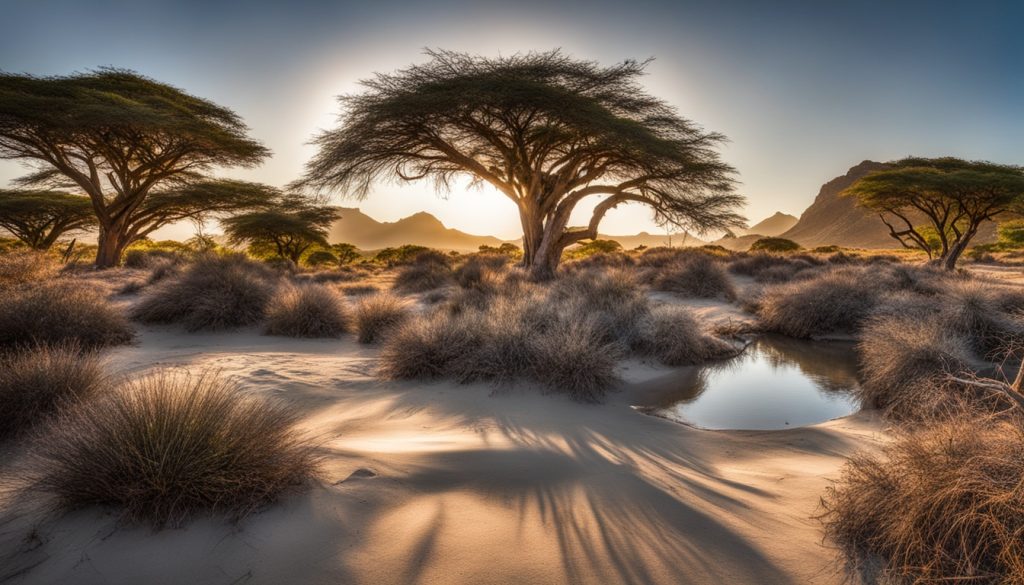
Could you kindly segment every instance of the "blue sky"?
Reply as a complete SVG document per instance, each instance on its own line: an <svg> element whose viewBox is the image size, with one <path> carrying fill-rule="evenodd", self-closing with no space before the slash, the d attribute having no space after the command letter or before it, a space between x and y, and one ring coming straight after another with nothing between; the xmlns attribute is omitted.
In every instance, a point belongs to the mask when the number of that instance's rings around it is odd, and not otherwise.
<svg viewBox="0 0 1024 585"><path fill-rule="evenodd" d="M107 65L130 68L235 109L275 156L257 170L222 173L282 185L297 177L313 151L306 143L317 130L334 124L338 110L334 95L358 90L357 80L419 61L426 46L492 55L559 47L576 56L609 64L627 58L656 57L644 82L651 92L675 105L683 115L730 138L723 157L737 168L752 223L778 210L798 214L811 202L821 184L864 159L886 160L909 155L947 155L1024 165L1024 2L604 2L380 1L355 3L296 0L288 2L195 2L0 0L0 70L38 74L61 74ZM513 238L519 228L510 204L494 192L454 190L445 200L425 185L381 185L363 202L339 200L340 205L357 206L379 219L393 220L419 210L431 211L451 227ZM602 232L619 233L655 230L643 208L622 208L607 217ZM0 184L24 172L16 162L0 161Z"/></svg>

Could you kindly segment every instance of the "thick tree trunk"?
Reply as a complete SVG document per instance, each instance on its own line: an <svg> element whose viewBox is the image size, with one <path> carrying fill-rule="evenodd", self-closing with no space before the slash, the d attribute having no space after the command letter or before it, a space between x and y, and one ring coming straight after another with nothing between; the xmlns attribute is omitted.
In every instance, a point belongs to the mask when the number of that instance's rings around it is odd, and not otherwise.
<svg viewBox="0 0 1024 585"><path fill-rule="evenodd" d="M101 227L100 234L98 240L98 249L95 264L97 268L110 268L119 266L124 250L130 242L125 229L119 226L111 226L109 227Z"/></svg>
<svg viewBox="0 0 1024 585"><path fill-rule="evenodd" d="M568 219L567 213L565 217L551 216L543 227L543 236L534 254L532 263L529 267L529 274L531 279L537 281L549 280L554 277L564 249L563 237Z"/></svg>
<svg viewBox="0 0 1024 585"><path fill-rule="evenodd" d="M519 208L523 235L523 253L522 266L528 269L533 266L535 256L543 237L543 223L538 210L528 203L521 203Z"/></svg>
<svg viewBox="0 0 1024 585"><path fill-rule="evenodd" d="M949 248L945 256L941 258L943 268L949 271L955 270L957 262L977 232L978 225L970 225L964 232Z"/></svg>

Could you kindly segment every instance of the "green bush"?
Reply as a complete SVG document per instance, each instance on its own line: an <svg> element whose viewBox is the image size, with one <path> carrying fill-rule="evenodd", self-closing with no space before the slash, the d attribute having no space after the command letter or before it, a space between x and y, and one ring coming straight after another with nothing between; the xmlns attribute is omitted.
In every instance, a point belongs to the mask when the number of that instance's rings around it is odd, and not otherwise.
<svg viewBox="0 0 1024 585"><path fill-rule="evenodd" d="M762 238L754 242L749 249L752 252L788 252L800 250L801 246L797 243L791 240L783 238L771 237L769 238Z"/></svg>

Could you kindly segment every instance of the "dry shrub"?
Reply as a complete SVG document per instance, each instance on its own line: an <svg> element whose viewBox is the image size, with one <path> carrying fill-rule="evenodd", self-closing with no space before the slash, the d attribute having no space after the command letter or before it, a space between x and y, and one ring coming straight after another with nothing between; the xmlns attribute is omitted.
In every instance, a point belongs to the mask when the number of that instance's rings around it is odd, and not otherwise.
<svg viewBox="0 0 1024 585"><path fill-rule="evenodd" d="M420 293L430 291L453 284L455 280L450 266L446 263L434 262L415 262L399 269L393 284L393 290L405 293Z"/></svg>
<svg viewBox="0 0 1024 585"><path fill-rule="evenodd" d="M704 331L691 311L685 307L666 305L660 305L653 308L641 325L640 340L636 348L644 354L652 356L665 365L678 366L700 363L712 359L721 358L733 353L735 349L729 343L709 335Z"/></svg>
<svg viewBox="0 0 1024 585"><path fill-rule="evenodd" d="M125 316L99 292L85 287L80 284L58 279L39 283L0 295L0 347L46 345L65 343L76 343L84 349L91 349L127 343L133 339L134 334Z"/></svg>
<svg viewBox="0 0 1024 585"><path fill-rule="evenodd" d="M341 292L347 296L362 296L377 293L381 290L376 285L363 284L361 285L351 285L342 287Z"/></svg>
<svg viewBox="0 0 1024 585"><path fill-rule="evenodd" d="M317 461L312 446L293 428L297 417L287 408L242 391L237 385L213 374L194 376L159 373L136 380L116 391L65 412L39 441L33 453L30 489L50 496L63 511L98 505L119 508L128 520L146 522L155 526L176 525L199 513L224 513L239 518L277 499L284 491L314 475Z"/></svg>
<svg viewBox="0 0 1024 585"><path fill-rule="evenodd" d="M602 342L619 345L623 349L628 349L635 341L638 325L649 310L649 302L634 273L626 270L589 270L567 274L555 282L547 298L534 303L538 311L546 308L549 314L561 305L565 307L565 313L574 315L577 319L592 318L594 330Z"/></svg>
<svg viewBox="0 0 1024 585"><path fill-rule="evenodd" d="M757 304L762 327L766 330L780 333L794 337L805 338L833 334L855 334L880 300L880 290L887 287L874 275L869 275L857 270L828 270L808 279L764 288Z"/></svg>
<svg viewBox="0 0 1024 585"><path fill-rule="evenodd" d="M476 254L467 258L454 272L455 280L461 288L493 288L500 280L500 276L507 268L512 259L504 254Z"/></svg>
<svg viewBox="0 0 1024 585"><path fill-rule="evenodd" d="M1020 345L1024 340L1024 323L1007 315L1004 307L1013 305L1017 298L1013 291L998 288L992 283L981 280L959 280L947 284L942 317L951 331L968 339L972 348L984 358L991 358L1007 345Z"/></svg>
<svg viewBox="0 0 1024 585"><path fill-rule="evenodd" d="M29 249L17 249L0 254L0 291L6 290L31 283L55 277L59 270L59 264L53 256L45 252Z"/></svg>
<svg viewBox="0 0 1024 585"><path fill-rule="evenodd" d="M897 420L912 421L929 420L937 417L966 397L968 390L947 380L948 375L966 371L971 360L969 344L964 338L949 331L942 322L919 311L906 310L898 315L880 314L869 319L863 329L858 349L861 365L861 381L855 392L865 407L883 409L887 417Z"/></svg>
<svg viewBox="0 0 1024 585"><path fill-rule="evenodd" d="M778 255L767 253L752 253L743 257L737 258L729 264L728 271L736 274L746 276L756 277L763 271L767 269L779 267L789 267L792 263L788 258Z"/></svg>
<svg viewBox="0 0 1024 585"><path fill-rule="evenodd" d="M83 352L76 344L62 344L53 346L41 346L6 355L0 359L0 426L0 440L20 435L69 406L95 395L108 384L101 359L93 352Z"/></svg>
<svg viewBox="0 0 1024 585"><path fill-rule="evenodd" d="M705 254L690 254L659 270L654 279L654 287L659 290L678 293L688 296L702 298L722 298L733 301L736 297L736 290L722 263Z"/></svg>
<svg viewBox="0 0 1024 585"><path fill-rule="evenodd" d="M462 315L454 315L441 311L420 318L405 320L387 335L381 352L382 374L389 378L402 379L431 379L449 376L455 361L463 357L480 345L484 332Z"/></svg>
<svg viewBox="0 0 1024 585"><path fill-rule="evenodd" d="M582 402L599 402L619 379L615 368L622 353L619 347L602 339L599 325L595 319L576 318L563 321L534 339L535 352L533 378L551 392L567 395L574 400Z"/></svg>
<svg viewBox="0 0 1024 585"><path fill-rule="evenodd" d="M614 269L620 269L634 266L636 262L633 257L624 252L617 251L615 252L598 252L582 258L569 261L564 264L564 269L569 270Z"/></svg>
<svg viewBox="0 0 1024 585"><path fill-rule="evenodd" d="M325 285L311 283L296 286L290 285L279 287L267 306L264 333L271 335L312 338L338 337L349 329L349 321L347 311L340 296Z"/></svg>
<svg viewBox="0 0 1024 585"><path fill-rule="evenodd" d="M1024 429L1020 418L1005 420L957 417L926 427L903 432L878 454L861 453L851 458L836 485L828 489L822 501L825 513L821 516L828 538L843 550L851 573L859 573L869 582L929 584L950 583L1024 583Z"/></svg>
<svg viewBox="0 0 1024 585"><path fill-rule="evenodd" d="M358 342L367 344L380 342L393 330L407 320L410 315L410 309L403 301L387 293L380 293L369 297L358 303L354 312L354 320Z"/></svg>
<svg viewBox="0 0 1024 585"><path fill-rule="evenodd" d="M158 323L183 323L189 331L222 329L255 324L263 317L266 306L273 294L279 278L265 265L254 262L239 253L225 256L210 255L200 258L186 268L181 274L162 283L141 300L133 312L133 317L143 322Z"/></svg>

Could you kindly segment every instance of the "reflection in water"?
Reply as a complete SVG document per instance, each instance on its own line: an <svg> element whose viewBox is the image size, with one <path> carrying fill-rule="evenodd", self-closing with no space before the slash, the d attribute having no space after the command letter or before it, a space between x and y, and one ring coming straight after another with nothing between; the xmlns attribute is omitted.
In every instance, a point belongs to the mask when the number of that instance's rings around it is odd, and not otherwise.
<svg viewBox="0 0 1024 585"><path fill-rule="evenodd" d="M676 374L654 381L640 390L645 397L643 408L648 412L702 428L768 430L808 425L847 415L860 407L850 392L857 384L856 354L852 343L797 340L779 336L765 336L756 340L739 356L730 360L683 369Z"/></svg>

